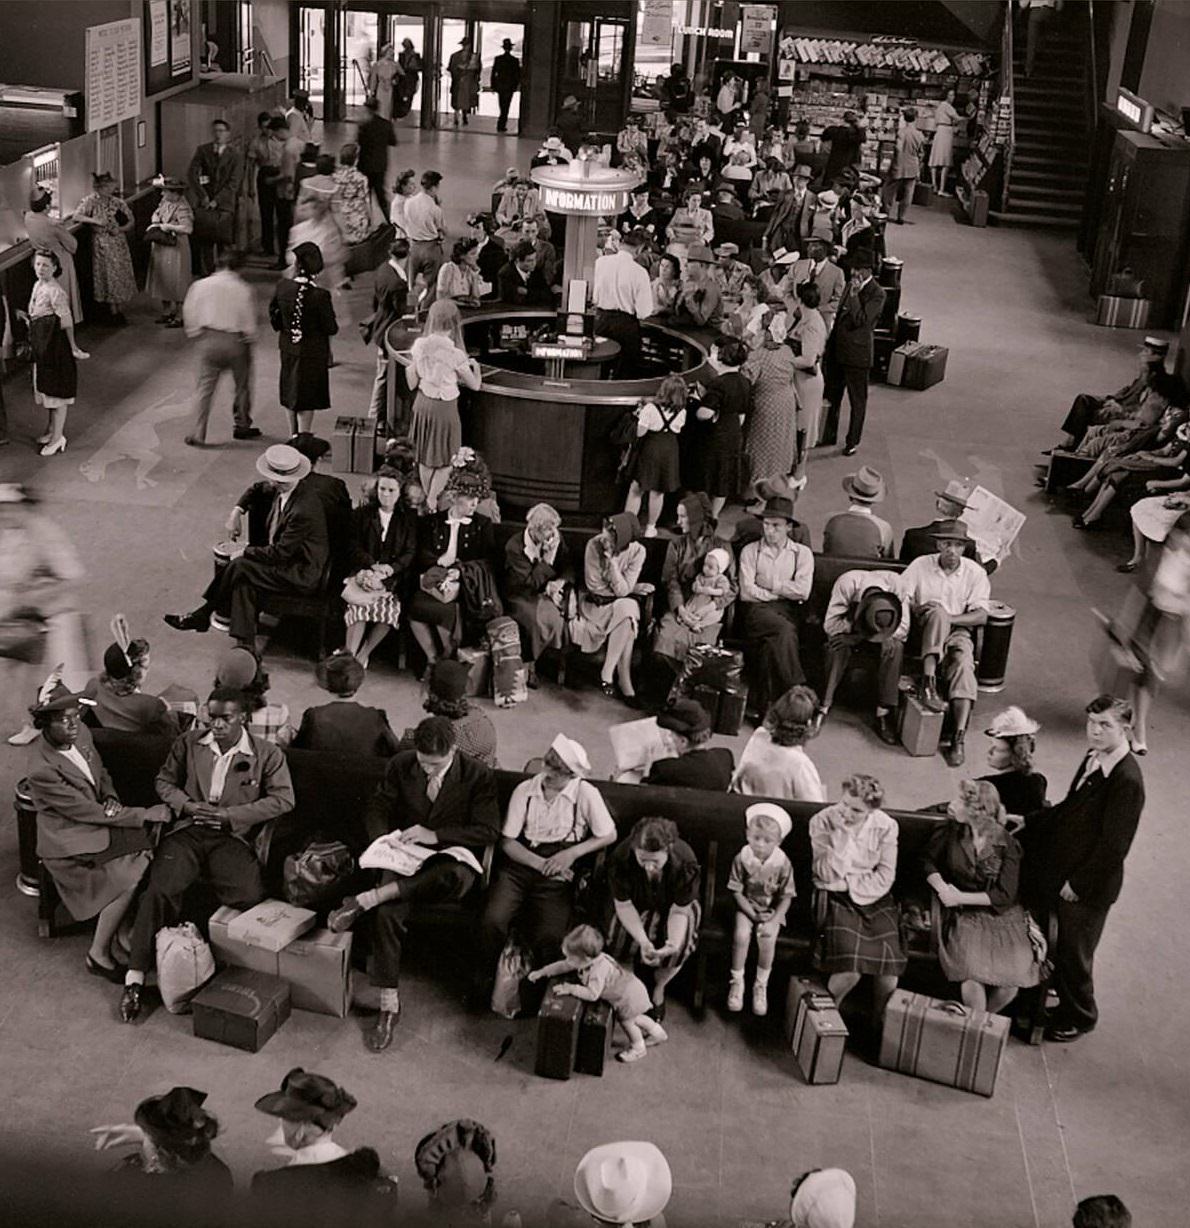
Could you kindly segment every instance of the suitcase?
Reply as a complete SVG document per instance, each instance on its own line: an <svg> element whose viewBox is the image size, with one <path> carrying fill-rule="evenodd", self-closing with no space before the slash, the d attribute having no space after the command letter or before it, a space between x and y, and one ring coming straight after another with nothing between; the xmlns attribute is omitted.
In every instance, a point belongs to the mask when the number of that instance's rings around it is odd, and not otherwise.
<svg viewBox="0 0 1190 1228"><path fill-rule="evenodd" d="M948 353L947 347L924 345L907 362L903 386L922 391L944 380Z"/></svg>
<svg viewBox="0 0 1190 1228"><path fill-rule="evenodd" d="M990 209L990 195L986 191L976 190L971 193L971 203L969 215L970 224L975 227L987 227Z"/></svg>
<svg viewBox="0 0 1190 1228"><path fill-rule="evenodd" d="M538 1016L535 1073L543 1077L565 1080L570 1078L575 1064L581 1018L586 1004L580 999L568 995L559 997L554 991L554 986L562 982L552 981L543 1000Z"/></svg>
<svg viewBox="0 0 1190 1228"><path fill-rule="evenodd" d="M921 348L915 340L907 343L898 345L891 355L887 376L887 382L893 386L901 386L904 380L906 366L910 358Z"/></svg>
<svg viewBox="0 0 1190 1228"><path fill-rule="evenodd" d="M726 687L719 695L718 713L713 732L728 736L735 736L740 732L747 704L748 694L747 684L740 684Z"/></svg>
<svg viewBox="0 0 1190 1228"><path fill-rule="evenodd" d="M886 331L875 331L874 336L874 352L871 378L878 383L886 380L896 344L895 339L891 333Z"/></svg>
<svg viewBox="0 0 1190 1228"><path fill-rule="evenodd" d="M357 418L352 443L352 473L371 474L375 467L376 454L377 420L373 419Z"/></svg>
<svg viewBox="0 0 1190 1228"><path fill-rule="evenodd" d="M575 1072L601 1077L610 1054L615 1022L614 1011L609 1003L601 1001L586 1004L579 1026L574 1068Z"/></svg>
<svg viewBox="0 0 1190 1228"><path fill-rule="evenodd" d="M468 666L469 674L465 694L469 696L485 696L491 693L491 656L487 648L459 647L456 656L458 661Z"/></svg>
<svg viewBox="0 0 1190 1228"><path fill-rule="evenodd" d="M1094 458L1079 455L1073 452L1057 449L1051 452L1045 478L1045 493L1051 495L1056 493L1062 488L1084 476L1094 463Z"/></svg>
<svg viewBox="0 0 1190 1228"><path fill-rule="evenodd" d="M353 455L353 444L356 424L361 420L355 417L341 416L336 419L331 438L331 468L334 473L352 473Z"/></svg>
<svg viewBox="0 0 1190 1228"><path fill-rule="evenodd" d="M945 1001L898 989L891 995L885 1011L878 1064L884 1068L989 1097L993 1095L1010 1025L1008 1017L971 1011L959 1002Z"/></svg>
<svg viewBox="0 0 1190 1228"><path fill-rule="evenodd" d="M933 711L925 707L915 694L903 690L900 697L899 716L899 733L902 745L913 756L932 756L937 752L945 713Z"/></svg>
<svg viewBox="0 0 1190 1228"><path fill-rule="evenodd" d="M884 289L884 301L876 327L891 334L895 328L896 322L900 310L901 288L900 285Z"/></svg>
<svg viewBox="0 0 1190 1228"><path fill-rule="evenodd" d="M1095 324L1102 326L1139 329L1147 326L1152 302L1148 299L1107 295L1099 295Z"/></svg>
<svg viewBox="0 0 1190 1228"><path fill-rule="evenodd" d="M718 720L721 700L721 692L719 688L712 685L699 683L689 689L689 697L700 705L708 715L713 730Z"/></svg>
<svg viewBox="0 0 1190 1228"><path fill-rule="evenodd" d="M931 207L933 203L934 198L932 186L924 181L919 181L914 184L912 203L920 206Z"/></svg>
<svg viewBox="0 0 1190 1228"><path fill-rule="evenodd" d="M808 1084L835 1084L839 1079L848 1031L832 997L820 983L810 979L794 977L790 981L787 997L785 1021L787 1039L803 1076Z"/></svg>

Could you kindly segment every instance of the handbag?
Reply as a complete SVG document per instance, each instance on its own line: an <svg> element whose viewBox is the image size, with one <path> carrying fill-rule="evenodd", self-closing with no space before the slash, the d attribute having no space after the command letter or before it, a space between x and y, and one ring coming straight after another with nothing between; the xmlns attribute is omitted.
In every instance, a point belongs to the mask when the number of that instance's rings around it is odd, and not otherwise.
<svg viewBox="0 0 1190 1228"><path fill-rule="evenodd" d="M354 859L347 846L339 840L313 842L301 851L286 857L283 869L283 887L285 898L289 903L302 908L318 908L341 897L355 869Z"/></svg>
<svg viewBox="0 0 1190 1228"><path fill-rule="evenodd" d="M234 219L232 211L211 207L200 206L194 209L194 236L201 241L230 245L233 239L233 225Z"/></svg>
<svg viewBox="0 0 1190 1228"><path fill-rule="evenodd" d="M345 263L345 270L348 276L354 276L374 270L385 261L396 233L395 226L390 222L384 221L363 239L347 248Z"/></svg>
<svg viewBox="0 0 1190 1228"><path fill-rule="evenodd" d="M419 586L421 591L445 604L455 603L459 597L460 585L457 570L452 571L437 565L427 569L419 578Z"/></svg>
<svg viewBox="0 0 1190 1228"><path fill-rule="evenodd" d="M165 246L176 246L179 240L174 232L167 231L156 225L150 225L145 232L145 238L148 242Z"/></svg>
<svg viewBox="0 0 1190 1228"><path fill-rule="evenodd" d="M37 612L17 610L9 619L0 620L0 658L32 664L43 662L48 627L46 622Z"/></svg>

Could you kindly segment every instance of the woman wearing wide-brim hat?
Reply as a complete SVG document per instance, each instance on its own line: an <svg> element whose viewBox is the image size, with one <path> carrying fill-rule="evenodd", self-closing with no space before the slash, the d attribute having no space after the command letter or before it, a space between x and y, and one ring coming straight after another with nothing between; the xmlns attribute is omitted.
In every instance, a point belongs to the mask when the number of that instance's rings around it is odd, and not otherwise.
<svg viewBox="0 0 1190 1228"><path fill-rule="evenodd" d="M129 205L115 194L115 179L107 171L92 175L93 190L80 201L74 213L74 220L92 227L93 299L107 307L111 323L119 325L128 323L121 309L138 294L126 233L133 229L133 214Z"/></svg>
<svg viewBox="0 0 1190 1228"><path fill-rule="evenodd" d="M1011 706L996 714L984 732L990 741L987 760L994 773L978 778L995 786L1008 815L1025 816L1041 809L1046 803L1047 778L1033 768L1033 757L1036 747L1035 736L1042 728L1037 721L1030 719L1021 707Z"/></svg>
<svg viewBox="0 0 1190 1228"><path fill-rule="evenodd" d="M166 177L156 182L162 193L162 198L152 216L146 235L152 243L145 293L162 301L163 314L156 322L172 329L182 327L179 310L191 283L190 235L194 228L194 216L190 204L185 200L186 183L174 177Z"/></svg>
<svg viewBox="0 0 1190 1228"><path fill-rule="evenodd" d="M294 249L295 275L280 279L269 307L270 324L279 335L281 360L279 399L288 412L292 434L312 431L314 412L331 407L329 382L330 338L338 332L338 326L330 292L317 284L315 280L324 267L323 254L315 243L300 243Z"/></svg>

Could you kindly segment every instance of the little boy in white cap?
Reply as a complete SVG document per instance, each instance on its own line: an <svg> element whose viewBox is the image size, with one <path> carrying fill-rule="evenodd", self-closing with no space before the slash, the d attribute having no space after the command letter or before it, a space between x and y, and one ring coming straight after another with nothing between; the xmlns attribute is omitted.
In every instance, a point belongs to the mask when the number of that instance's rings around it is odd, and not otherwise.
<svg viewBox="0 0 1190 1228"><path fill-rule="evenodd" d="M784 923L795 892L792 864L780 846L791 830L792 821L784 808L772 803L756 803L745 810L747 842L733 860L727 887L735 897L737 909L732 950L731 977L727 1001L728 1011L737 1012L743 1010L745 965L753 931L756 935L758 955L752 1002L753 1013L759 1017L767 1014L767 987L775 954L777 936Z"/></svg>

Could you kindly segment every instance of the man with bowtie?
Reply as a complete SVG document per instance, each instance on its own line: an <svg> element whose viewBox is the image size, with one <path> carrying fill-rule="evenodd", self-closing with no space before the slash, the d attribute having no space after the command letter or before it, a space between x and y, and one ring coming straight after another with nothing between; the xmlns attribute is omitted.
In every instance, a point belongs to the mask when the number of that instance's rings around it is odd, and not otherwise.
<svg viewBox="0 0 1190 1228"><path fill-rule="evenodd" d="M145 976L154 966L156 932L178 921L186 892L197 882L206 881L221 905L244 910L264 899L262 868L267 860L273 822L293 809L295 797L286 758L278 747L244 728L249 706L241 690L219 686L207 698L208 729L190 729L174 743L156 778L156 792L174 816L155 854L133 928L128 969L120 1005L121 1020L131 1023L141 1015Z"/></svg>
<svg viewBox="0 0 1190 1228"><path fill-rule="evenodd" d="M500 836L501 824L492 769L458 751L456 730L448 718L431 715L414 729L414 749L399 751L388 763L384 778L366 807L364 822L369 843L395 832L401 843L431 849L459 846L469 851L478 863ZM412 908L462 899L480 879L474 868L450 855L432 855L411 875L382 874L379 887L348 897L328 917L328 927L335 932L347 931L364 913L374 911L373 983L380 988L380 1011L375 1024L365 1038L366 1047L377 1053L390 1046L401 1009L398 990L403 941Z"/></svg>
<svg viewBox="0 0 1190 1228"><path fill-rule="evenodd" d="M1074 1041L1094 1029L1098 1020L1093 979L1093 959L1109 912L1122 888L1124 862L1136 833L1146 796L1139 763L1129 749L1133 709L1127 701L1103 693L1087 704L1086 736L1089 747L1064 801L1028 816L1022 838L1026 852L1027 881L1032 884L1032 901L1038 910L1057 917L1057 941L1049 953L1054 968L1052 984L1060 1001L1045 1032L1046 1040L1062 1043Z"/></svg>
<svg viewBox="0 0 1190 1228"><path fill-rule="evenodd" d="M782 287L785 293L787 308L792 312L796 306L796 290L799 285L811 282L819 286L820 300L818 309L829 332L833 326L836 314L843 297L846 284L846 277L842 269L828 259L830 247L826 241L819 237L811 237L806 244L807 256L795 262L786 276Z"/></svg>

